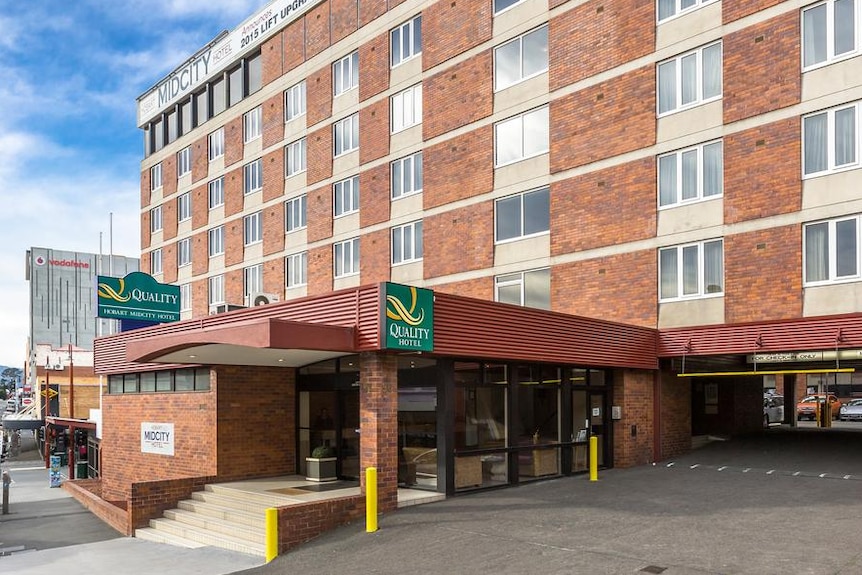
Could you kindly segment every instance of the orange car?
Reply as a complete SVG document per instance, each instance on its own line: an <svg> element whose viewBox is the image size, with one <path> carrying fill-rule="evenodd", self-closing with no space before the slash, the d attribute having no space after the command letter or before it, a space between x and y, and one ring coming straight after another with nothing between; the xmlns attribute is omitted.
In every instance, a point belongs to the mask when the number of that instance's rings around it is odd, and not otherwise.
<svg viewBox="0 0 862 575"><path fill-rule="evenodd" d="M824 402L824 395L812 395L806 397L799 402L796 407L798 420L807 418L813 421L816 419L816 411L818 402L822 406ZM833 419L837 419L840 413L841 401L835 396L829 393L828 399L831 410L831 415Z"/></svg>

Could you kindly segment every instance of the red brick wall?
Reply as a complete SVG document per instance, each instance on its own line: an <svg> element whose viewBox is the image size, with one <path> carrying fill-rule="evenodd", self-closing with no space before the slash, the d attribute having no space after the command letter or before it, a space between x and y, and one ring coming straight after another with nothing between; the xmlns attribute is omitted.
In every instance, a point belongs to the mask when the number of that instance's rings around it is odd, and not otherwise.
<svg viewBox="0 0 862 575"><path fill-rule="evenodd" d="M311 133L307 137L307 171L306 178L309 186L315 183L328 178L332 176L332 160L333 156L332 129L332 125L327 125Z"/></svg>
<svg viewBox="0 0 862 575"><path fill-rule="evenodd" d="M386 90L389 86L389 76L390 72L389 61L389 32L377 36L359 47L359 70L360 74L359 81L359 99L363 101Z"/></svg>
<svg viewBox="0 0 862 575"><path fill-rule="evenodd" d="M216 438L213 432L216 424L216 390L204 392L103 395L103 423L101 459L103 498L110 501L128 499L131 494L131 485L137 482L167 479L197 477L201 475L216 475ZM141 422L157 422L174 423L174 457L140 452L140 426Z"/></svg>
<svg viewBox="0 0 862 575"><path fill-rule="evenodd" d="M149 210L143 210L141 213L140 227L141 235L141 245L142 251L150 246L152 241L150 227L150 215ZM141 267L142 272L145 268Z"/></svg>
<svg viewBox="0 0 862 575"><path fill-rule="evenodd" d="M654 424L654 373L649 371L615 370L613 378L613 404L621 407L622 419L613 421L613 438L614 466L620 468L629 467L646 464L655 460L653 452ZM636 428L636 435L632 436L632 427Z"/></svg>
<svg viewBox="0 0 862 575"><path fill-rule="evenodd" d="M273 200L284 195L284 176L285 172L284 159L285 153L284 148L280 147L274 151L268 153L262 158L263 181L262 200L266 202Z"/></svg>
<svg viewBox="0 0 862 575"><path fill-rule="evenodd" d="M656 232L656 182L655 161L652 157L578 176L552 184L551 189L551 255L557 255L654 237Z"/></svg>
<svg viewBox="0 0 862 575"><path fill-rule="evenodd" d="M192 145L191 153L192 167L192 181L195 183L207 178L209 165L208 154L208 136L206 135L196 140Z"/></svg>
<svg viewBox="0 0 862 575"><path fill-rule="evenodd" d="M198 317L209 314L209 291L208 280L205 278L192 282L192 313L193 317Z"/></svg>
<svg viewBox="0 0 862 575"><path fill-rule="evenodd" d="M101 498L101 480L91 479L66 481L60 486L91 512L120 533L127 536L131 536L133 532L130 515L125 506L125 502L114 503L106 501Z"/></svg>
<svg viewBox="0 0 862 575"><path fill-rule="evenodd" d="M172 244L165 245L162 250L163 277L161 281L164 283L175 283L177 276L177 247L176 243L170 243Z"/></svg>
<svg viewBox="0 0 862 575"><path fill-rule="evenodd" d="M290 24L283 32L284 37L283 48L283 71L286 73L303 63L306 57L305 52L305 35L306 27L304 17Z"/></svg>
<svg viewBox="0 0 862 575"><path fill-rule="evenodd" d="M657 322L657 256L654 249L632 252L554 266L551 270L551 298L553 309L560 312L650 327L655 327Z"/></svg>
<svg viewBox="0 0 862 575"><path fill-rule="evenodd" d="M327 65L311 74L307 77L306 84L307 108L307 125L311 126L330 117L332 113L332 101L333 97L332 88L332 78L331 65Z"/></svg>
<svg viewBox="0 0 862 575"><path fill-rule="evenodd" d="M176 155L172 154L164 159L161 163L162 165L162 181L163 187L162 194L165 198L174 194L177 192L177 170Z"/></svg>
<svg viewBox="0 0 862 575"><path fill-rule="evenodd" d="M491 51L488 50L443 71L427 79L423 84L423 138L427 140L489 116L493 113L493 68Z"/></svg>
<svg viewBox="0 0 862 575"><path fill-rule="evenodd" d="M262 79L264 86L278 78L284 73L283 66L283 47L284 35L282 31L275 35L263 43L261 48L262 68Z"/></svg>
<svg viewBox="0 0 862 575"><path fill-rule="evenodd" d="M333 288L333 266L332 245L308 249L308 267L307 272L308 283L307 287L308 293L318 294L331 292Z"/></svg>
<svg viewBox="0 0 862 575"><path fill-rule="evenodd" d="M238 269L224 273L225 297L226 303L237 305L245 305L243 289L243 269Z"/></svg>
<svg viewBox="0 0 862 575"><path fill-rule="evenodd" d="M285 280L285 271L284 258L279 257L267 261L263 263L264 271L264 279L263 288L265 292L278 294L281 297L283 297L286 283Z"/></svg>
<svg viewBox="0 0 862 575"><path fill-rule="evenodd" d="M243 117L240 116L229 121L224 127L224 165L227 167L243 160L244 151L243 134Z"/></svg>
<svg viewBox="0 0 862 575"><path fill-rule="evenodd" d="M224 176L223 188L224 202L224 213L226 217L238 214L242 211L244 202L243 179L243 168L240 166L228 172Z"/></svg>
<svg viewBox="0 0 862 575"><path fill-rule="evenodd" d="M800 270L802 265L801 226L791 225L724 237L725 279L725 322L731 323L787 319L802 317L802 280L800 272L788 274L788 270Z"/></svg>
<svg viewBox="0 0 862 575"><path fill-rule="evenodd" d="M263 254L267 256L284 250L285 240L285 224L284 215L285 211L283 202L268 207L263 210Z"/></svg>
<svg viewBox="0 0 862 575"><path fill-rule="evenodd" d="M729 135L724 138L724 223L732 223L799 211L801 207L801 129L799 117L794 117Z"/></svg>
<svg viewBox="0 0 862 575"><path fill-rule="evenodd" d="M424 272L426 279L471 270L487 268L493 266L493 203L489 201L423 218L424 248Z"/></svg>
<svg viewBox="0 0 862 575"><path fill-rule="evenodd" d="M446 204L457 200L490 192L493 188L493 130L490 125L426 148L423 153L423 194L424 208L428 209ZM468 175L469 177L452 177L453 174Z"/></svg>
<svg viewBox="0 0 862 575"><path fill-rule="evenodd" d="M491 39L493 18L491 2L483 0L461 0L457 2L436 2L423 11L422 31L423 39L423 69L427 70L471 48Z"/></svg>
<svg viewBox="0 0 862 575"><path fill-rule="evenodd" d="M195 234L192 238L192 275L198 275L207 273L209 265L208 236L208 231L205 230Z"/></svg>
<svg viewBox="0 0 862 575"><path fill-rule="evenodd" d="M307 192L307 201L306 205L307 213L307 238L308 242L312 242L331 237L333 232L333 206L331 186L326 185Z"/></svg>
<svg viewBox="0 0 862 575"><path fill-rule="evenodd" d="M336 43L358 29L358 0L331 0L331 25L332 43Z"/></svg>
<svg viewBox="0 0 862 575"><path fill-rule="evenodd" d="M390 280L390 256L391 248L390 231L388 228L362 235L360 243L360 273L363 285L381 282Z"/></svg>
<svg viewBox="0 0 862 575"><path fill-rule="evenodd" d="M656 139L655 98L655 66L647 66L550 102L551 140L551 173L557 172L653 145Z"/></svg>
<svg viewBox="0 0 862 575"><path fill-rule="evenodd" d="M284 139L284 92L280 92L269 98L262 104L263 126L263 148L267 148L280 142Z"/></svg>
<svg viewBox="0 0 862 575"><path fill-rule="evenodd" d="M224 262L225 266L235 265L242 262L244 253L243 221L242 217L238 217L224 223L224 239L225 251Z"/></svg>
<svg viewBox="0 0 862 575"><path fill-rule="evenodd" d="M641 0L592 0L551 19L549 23L549 73L551 90L555 90L651 53L655 48L655 3Z"/></svg>
<svg viewBox="0 0 862 575"><path fill-rule="evenodd" d="M660 425L658 431L661 442L661 452L656 459L666 460L689 452L692 446L691 401L691 380L676 377L673 373L661 372Z"/></svg>
<svg viewBox="0 0 862 575"><path fill-rule="evenodd" d="M723 100L724 122L729 123L796 104L801 100L800 47L799 12L792 11L762 23L748 27L723 37Z"/></svg>
<svg viewBox="0 0 862 575"><path fill-rule="evenodd" d="M166 241L175 238L177 235L177 228L178 224L177 219L177 206L175 198L165 200L162 204L162 238Z"/></svg>
<svg viewBox="0 0 862 575"><path fill-rule="evenodd" d="M217 386L217 427L207 433L217 435L218 457L218 475L221 481L250 477L262 477L292 474L296 472L296 427L295 423L296 397L295 377L293 368L277 368L246 366L217 366L216 370Z"/></svg>
<svg viewBox="0 0 862 575"><path fill-rule="evenodd" d="M386 163L360 173L360 226L364 227L388 221L390 217L390 210L391 206L390 195L389 175L390 165Z"/></svg>
<svg viewBox="0 0 862 575"><path fill-rule="evenodd" d="M494 301L494 281L492 277L486 277L476 279L438 284L433 285L434 291L438 292L447 293L486 300ZM426 272L425 276L427 279L428 275Z"/></svg>
<svg viewBox="0 0 862 575"><path fill-rule="evenodd" d="M360 162L364 164L383 157L389 153L390 134L389 121L389 99L384 99L361 109L359 123L361 127L359 135L359 146Z"/></svg>
<svg viewBox="0 0 862 575"><path fill-rule="evenodd" d="M305 43L305 50L306 58L311 58L330 46L330 0L326 0L310 10L305 17L306 28Z"/></svg>
<svg viewBox="0 0 862 575"><path fill-rule="evenodd" d="M282 553L294 548L338 526L348 524L354 521L361 520L365 513L365 495L358 495L349 497L296 504L277 508L278 514L278 552Z"/></svg>
<svg viewBox="0 0 862 575"><path fill-rule="evenodd" d="M722 11L723 25L733 21L755 13L775 5L780 4L783 0L722 0Z"/></svg>
<svg viewBox="0 0 862 575"><path fill-rule="evenodd" d="M161 517L166 510L174 508L180 500L189 499L192 492L203 490L206 483L217 481L215 477L202 476L198 477L152 481L136 482L131 487L131 494L128 501L129 519L132 529L146 527L150 519Z"/></svg>
<svg viewBox="0 0 862 575"><path fill-rule="evenodd" d="M141 173L140 194L141 208L146 208L150 203L152 195L150 187L151 183L150 171L148 167L147 169L142 169Z"/></svg>
<svg viewBox="0 0 862 575"><path fill-rule="evenodd" d="M394 511L397 507L397 486L398 394L397 358L393 355L383 355L365 352L360 355L360 420L362 424L362 433L360 437L360 470L375 467L377 471L378 497L378 507L381 512ZM361 475L361 484L365 487L365 474Z"/></svg>
<svg viewBox="0 0 862 575"><path fill-rule="evenodd" d="M359 10L360 26L364 26L373 20L385 13L387 9L387 4L386 0L359 0Z"/></svg>
<svg viewBox="0 0 862 575"><path fill-rule="evenodd" d="M196 230L208 225L209 212L208 207L208 184L198 186L192 190L192 228Z"/></svg>

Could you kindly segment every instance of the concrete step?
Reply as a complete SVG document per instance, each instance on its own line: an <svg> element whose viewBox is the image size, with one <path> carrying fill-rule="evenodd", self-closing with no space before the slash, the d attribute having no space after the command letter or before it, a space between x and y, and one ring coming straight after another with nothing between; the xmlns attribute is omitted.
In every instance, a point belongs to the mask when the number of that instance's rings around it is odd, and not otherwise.
<svg viewBox="0 0 862 575"><path fill-rule="evenodd" d="M204 488L204 492L227 496L233 498L264 505L267 507L277 507L296 500L281 494L260 492L245 491L232 487L227 487L217 484L207 484Z"/></svg>
<svg viewBox="0 0 862 575"><path fill-rule="evenodd" d="M241 525L264 528L265 526L265 514L256 511L254 512L243 511L232 507L227 507L193 499L178 502L177 507L181 510L193 512L200 515L228 521Z"/></svg>
<svg viewBox="0 0 862 575"><path fill-rule="evenodd" d="M252 497L246 497L228 492L215 492L206 490L193 492L190 497L194 501L199 501L218 506L253 514L258 514L264 518L266 509L275 506L272 502L268 502ZM285 502L282 500L281 505Z"/></svg>
<svg viewBox="0 0 862 575"><path fill-rule="evenodd" d="M165 518L150 519L150 527L178 537L211 546L258 556L265 556L265 544L262 538L258 544L236 536L213 532L207 529Z"/></svg>
<svg viewBox="0 0 862 575"><path fill-rule="evenodd" d="M158 543L169 544L177 547L190 548L199 548L206 547L207 545L181 537L172 534L164 530L158 529L150 527L140 528L135 530L135 537L140 539Z"/></svg>
<svg viewBox="0 0 862 575"><path fill-rule="evenodd" d="M207 516L191 511L178 509L164 511L164 518L172 520L206 530L215 533L230 535L255 543L259 543L265 540L265 525L254 526L238 523L228 520Z"/></svg>

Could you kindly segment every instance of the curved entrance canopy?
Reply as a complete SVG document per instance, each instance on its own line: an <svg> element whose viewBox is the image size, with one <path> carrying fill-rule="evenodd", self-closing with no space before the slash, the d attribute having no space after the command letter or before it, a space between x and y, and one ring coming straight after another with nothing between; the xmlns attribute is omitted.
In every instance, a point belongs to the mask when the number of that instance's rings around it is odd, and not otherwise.
<svg viewBox="0 0 862 575"><path fill-rule="evenodd" d="M357 352L354 328L301 322L270 318L260 318L252 320L206 327L201 329L154 335L145 339L129 341L126 347L126 360L136 362L182 364L247 365L296 367L347 354Z"/></svg>

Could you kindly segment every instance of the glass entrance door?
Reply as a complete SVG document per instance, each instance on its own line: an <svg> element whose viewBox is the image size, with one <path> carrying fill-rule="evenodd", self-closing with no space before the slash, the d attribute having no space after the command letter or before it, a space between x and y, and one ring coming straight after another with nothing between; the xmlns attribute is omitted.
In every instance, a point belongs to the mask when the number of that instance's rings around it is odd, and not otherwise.
<svg viewBox="0 0 862 575"><path fill-rule="evenodd" d="M339 477L358 480L360 476L360 463L359 459L360 449L360 438L359 393L358 389L337 392L339 422L338 431L338 437Z"/></svg>
<svg viewBox="0 0 862 575"><path fill-rule="evenodd" d="M603 393L589 392L590 408L589 418L590 430L590 436L595 436L598 440L598 465L602 467L605 463L605 455L606 447L605 443L606 431L605 394Z"/></svg>
<svg viewBox="0 0 862 575"><path fill-rule="evenodd" d="M359 479L359 455L360 451L359 440L359 393L358 389L300 392L299 403L299 446L298 473L302 475L306 474L306 460L317 446L327 446L335 449L337 458L337 473L340 478Z"/></svg>

